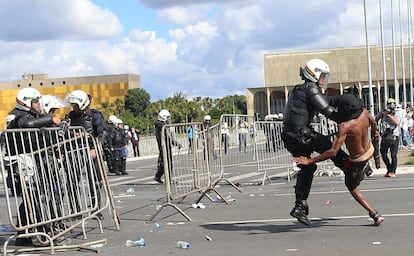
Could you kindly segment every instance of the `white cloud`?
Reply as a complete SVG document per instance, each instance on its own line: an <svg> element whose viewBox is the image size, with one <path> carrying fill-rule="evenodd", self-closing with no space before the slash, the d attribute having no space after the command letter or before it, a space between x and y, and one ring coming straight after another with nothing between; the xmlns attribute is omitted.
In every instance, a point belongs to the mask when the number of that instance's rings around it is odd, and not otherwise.
<svg viewBox="0 0 414 256"><path fill-rule="evenodd" d="M159 11L158 17L161 19L174 24L181 25L193 24L202 19L203 15L198 8L186 8L175 6L177 7L172 7L167 9L163 9Z"/></svg>
<svg viewBox="0 0 414 256"><path fill-rule="evenodd" d="M55 0L51 1L41 0L14 0L12 1L2 0L0 11L0 40L9 41L32 41L57 40L83 40L100 39L105 38L119 34L122 29L118 19L110 10L103 10L89 1L85 0Z"/></svg>
<svg viewBox="0 0 414 256"><path fill-rule="evenodd" d="M241 2L250 1L248 0L224 0L226 1L220 0L140 0L140 1L149 6L156 9L161 8L165 8L177 6L191 6L195 5L214 4L229 4L235 2ZM254 0L249 0L252 1L256 1Z"/></svg>
<svg viewBox="0 0 414 256"><path fill-rule="evenodd" d="M197 64L202 65L201 61L205 58L206 53L211 49L211 41L217 37L217 28L207 22L201 22L194 25L188 26L183 29L178 29L170 32L171 38L176 42L178 46L177 50L177 54L180 60L188 61L188 62Z"/></svg>

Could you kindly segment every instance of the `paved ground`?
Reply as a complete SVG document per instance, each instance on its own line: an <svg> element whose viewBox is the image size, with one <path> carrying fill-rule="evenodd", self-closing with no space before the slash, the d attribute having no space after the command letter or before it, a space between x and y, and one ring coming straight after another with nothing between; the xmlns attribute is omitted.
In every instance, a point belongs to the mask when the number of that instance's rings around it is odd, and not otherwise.
<svg viewBox="0 0 414 256"><path fill-rule="evenodd" d="M316 255L321 256L344 255L411 255L412 251L414 223L413 219L414 213L414 167L399 166L396 178L383 178L384 169L376 170L373 176L363 181L360 188L372 204L385 218L383 225L376 227L361 206L360 207L346 190L341 176L323 177L315 177L309 202L312 227L306 227L290 217L289 212L293 205L294 197L292 184L282 177L272 177L272 184L243 186L241 193L224 182L216 189L230 200L230 204L202 199L205 209L193 208L192 204L198 199L199 195L193 195L176 205L194 220L189 222L172 207L167 207L151 222L145 221L155 213L157 207L165 202L164 186L154 184L151 180L155 171L155 159L130 160L127 167L131 175L121 177L111 176L110 178L121 223L121 231L115 231L109 212L105 210L104 234L99 234L94 222L89 223L88 240L107 238L107 242L100 250L99 255L207 255ZM127 239L137 240L143 237L147 244L144 248L124 246ZM188 241L192 246L188 249L175 248L178 240ZM80 252L71 251L55 253L59 255L73 255ZM74 233L72 243L82 242ZM3 223L7 219L3 210L0 219ZM82 255L91 255L96 253L83 250ZM215 194L211 192L211 197L215 199ZM5 206L2 199L1 207ZM3 232L3 237L9 234Z"/></svg>

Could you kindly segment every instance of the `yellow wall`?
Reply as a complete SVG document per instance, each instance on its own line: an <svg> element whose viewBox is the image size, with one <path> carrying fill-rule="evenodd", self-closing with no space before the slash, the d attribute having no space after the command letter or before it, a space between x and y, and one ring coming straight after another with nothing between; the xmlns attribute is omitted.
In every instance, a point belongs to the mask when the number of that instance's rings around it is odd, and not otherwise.
<svg viewBox="0 0 414 256"><path fill-rule="evenodd" d="M70 85L51 87L34 87L43 95L49 94L52 95L56 95L63 99L64 99L67 94L68 93L74 90L82 90L86 92L92 96L92 108L101 109L101 103L106 102L110 103L114 102L117 98L123 99L127 93L129 87L127 82L118 82L120 83L100 84L86 84L78 85L74 86ZM0 102L2 106L0 109L0 130L4 130L6 128L5 119L8 114L15 106L15 99L17 92L18 94L19 89L9 89L7 90L0 90ZM62 109L57 112L57 116L63 118L71 109L69 106L68 108Z"/></svg>

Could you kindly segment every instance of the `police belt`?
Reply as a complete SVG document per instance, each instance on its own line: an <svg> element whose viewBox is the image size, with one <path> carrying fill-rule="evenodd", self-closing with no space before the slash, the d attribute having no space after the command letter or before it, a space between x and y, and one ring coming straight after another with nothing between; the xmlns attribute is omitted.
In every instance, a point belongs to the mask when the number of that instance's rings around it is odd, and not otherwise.
<svg viewBox="0 0 414 256"><path fill-rule="evenodd" d="M312 130L312 128L310 127L302 126L298 127L292 126L284 126L283 129L284 132L289 132L298 133L302 131L300 130L308 129Z"/></svg>

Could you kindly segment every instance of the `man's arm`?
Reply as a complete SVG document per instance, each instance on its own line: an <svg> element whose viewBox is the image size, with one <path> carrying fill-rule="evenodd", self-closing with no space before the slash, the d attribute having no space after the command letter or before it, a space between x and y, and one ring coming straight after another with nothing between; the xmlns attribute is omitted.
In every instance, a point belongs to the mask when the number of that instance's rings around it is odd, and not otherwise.
<svg viewBox="0 0 414 256"><path fill-rule="evenodd" d="M378 135L379 137L379 134L377 122L372 116L372 115L368 113L366 116L368 117L370 128L371 126L371 137L377 136ZM364 112L366 111L368 110L364 110Z"/></svg>
<svg viewBox="0 0 414 256"><path fill-rule="evenodd" d="M304 156L298 157L294 157L294 161L299 164L308 165L314 164L314 163L326 160L336 156L341 147L344 143L346 138L349 125L345 123L341 123L337 134L330 149L329 149L321 154L311 158L303 157Z"/></svg>
<svg viewBox="0 0 414 256"><path fill-rule="evenodd" d="M368 113L365 115L369 117L368 118L371 130L371 141L374 147L374 160L376 168L379 169L381 165L380 154L380 135L378 129L377 121ZM366 111L368 110L363 110Z"/></svg>

